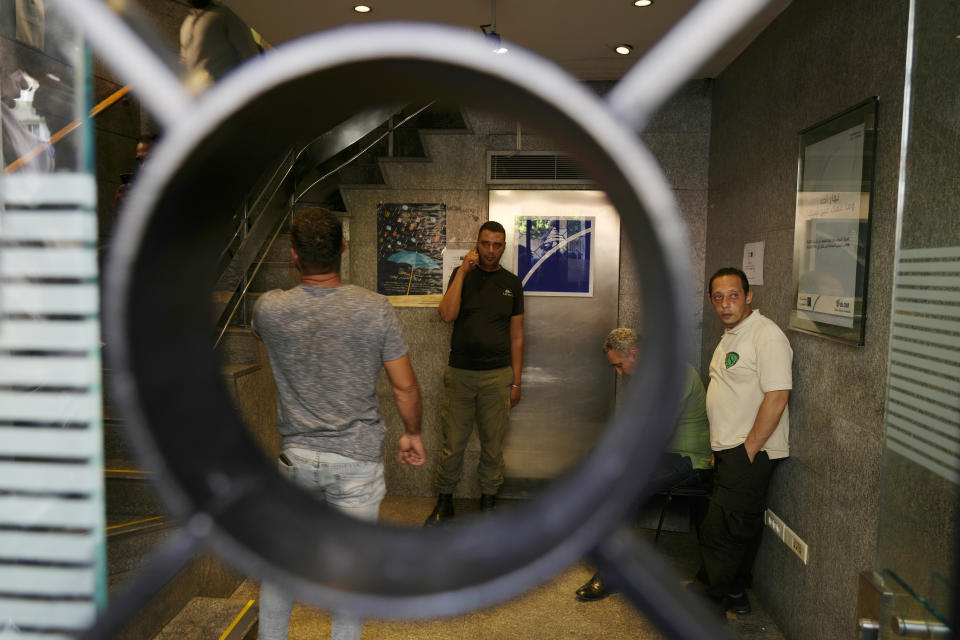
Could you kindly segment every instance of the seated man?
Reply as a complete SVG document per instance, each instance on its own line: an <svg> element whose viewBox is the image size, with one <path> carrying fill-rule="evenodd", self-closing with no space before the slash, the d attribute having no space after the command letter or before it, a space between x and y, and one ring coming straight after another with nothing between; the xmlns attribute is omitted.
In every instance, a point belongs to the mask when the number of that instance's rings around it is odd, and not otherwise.
<svg viewBox="0 0 960 640"><path fill-rule="evenodd" d="M702 470L709 470L711 466L710 438L705 406L705 390L697 371L688 364L686 381L675 433L648 490L651 495L694 480ZM637 334L630 328L618 328L609 333L601 347L618 375L632 376L637 364L639 354ZM576 600L587 602L603 599L614 592L598 573L576 591Z"/></svg>

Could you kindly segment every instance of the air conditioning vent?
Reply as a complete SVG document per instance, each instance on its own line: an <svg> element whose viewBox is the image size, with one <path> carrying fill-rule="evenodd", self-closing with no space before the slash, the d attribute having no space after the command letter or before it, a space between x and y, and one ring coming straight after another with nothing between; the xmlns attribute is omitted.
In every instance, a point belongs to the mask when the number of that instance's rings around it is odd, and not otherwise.
<svg viewBox="0 0 960 640"><path fill-rule="evenodd" d="M547 152L488 152L488 183L498 184L509 183L562 184L591 184L592 182L581 168L568 156Z"/></svg>

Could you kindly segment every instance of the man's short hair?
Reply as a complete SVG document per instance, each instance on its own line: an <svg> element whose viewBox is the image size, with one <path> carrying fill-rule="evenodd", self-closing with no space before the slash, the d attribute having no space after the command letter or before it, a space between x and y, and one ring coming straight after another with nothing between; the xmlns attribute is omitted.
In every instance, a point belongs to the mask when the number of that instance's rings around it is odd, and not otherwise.
<svg viewBox="0 0 960 640"><path fill-rule="evenodd" d="M638 348L638 337L635 331L629 328L618 328L611 331L605 339L602 345L602 349L605 354L611 351L623 354L627 354L632 350Z"/></svg>
<svg viewBox="0 0 960 640"><path fill-rule="evenodd" d="M712 286L715 279L725 276L736 276L740 278L744 293L745 294L749 292L749 283L746 274L741 270L734 267L725 267L720 269L710 278L708 294L712 294Z"/></svg>
<svg viewBox="0 0 960 640"><path fill-rule="evenodd" d="M503 234L506 240L506 233L504 227L499 222L487 220L480 228L478 232L477 240L479 241L481 235L484 230L487 230L492 232L497 233Z"/></svg>
<svg viewBox="0 0 960 640"><path fill-rule="evenodd" d="M308 274L327 273L339 270L343 245L343 235L342 224L336 214L323 207L307 207L296 212L291 222L291 237L292 245L299 258L302 270Z"/></svg>

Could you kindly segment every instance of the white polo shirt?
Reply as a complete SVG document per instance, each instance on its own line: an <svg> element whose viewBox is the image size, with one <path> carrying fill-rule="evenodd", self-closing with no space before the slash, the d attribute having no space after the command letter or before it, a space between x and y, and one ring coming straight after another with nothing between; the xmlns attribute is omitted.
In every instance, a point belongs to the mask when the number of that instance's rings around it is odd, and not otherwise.
<svg viewBox="0 0 960 640"><path fill-rule="evenodd" d="M714 451L726 450L742 444L752 428L759 408L766 392L792 389L792 350L786 336L774 322L755 311L733 328L725 331L713 355L709 370L710 380L705 401L710 426L711 446ZM789 415L786 407L778 425L761 450L766 451L771 460L789 456Z"/></svg>

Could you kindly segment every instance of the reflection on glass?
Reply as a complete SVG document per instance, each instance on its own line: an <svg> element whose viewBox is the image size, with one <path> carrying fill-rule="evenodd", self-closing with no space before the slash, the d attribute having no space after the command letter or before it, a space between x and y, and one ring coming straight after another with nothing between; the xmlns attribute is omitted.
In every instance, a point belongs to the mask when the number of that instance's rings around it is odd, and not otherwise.
<svg viewBox="0 0 960 640"><path fill-rule="evenodd" d="M945 147L942 142L960 137L960 115L956 99L960 70L955 63L955 21L943 18L955 14L955 6L946 0L917 0L914 5L912 69L908 69L909 103L906 160L899 211L892 317L885 414L885 444L876 567L894 598L888 614L918 623L954 628L951 606L955 591L957 521L960 514L960 368L960 297L960 239L956 207L960 158L955 145Z"/></svg>
<svg viewBox="0 0 960 640"><path fill-rule="evenodd" d="M50 630L70 636L88 626L106 602L106 569L100 374L99 296L97 258L96 185L90 164L90 129L69 126L86 119L89 70L78 35L41 1L6 3L0 9L0 164L4 169L0 182L0 433L4 444L0 467L0 555L8 565L0 602L3 632L28 634Z"/></svg>

